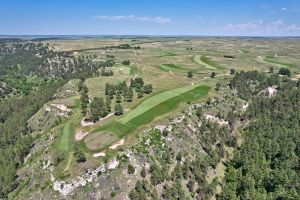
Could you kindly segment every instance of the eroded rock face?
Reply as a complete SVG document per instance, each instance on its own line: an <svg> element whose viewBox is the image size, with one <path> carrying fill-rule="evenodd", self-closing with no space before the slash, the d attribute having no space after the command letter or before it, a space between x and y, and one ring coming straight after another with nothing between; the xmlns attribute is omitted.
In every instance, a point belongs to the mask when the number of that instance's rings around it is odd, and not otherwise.
<svg viewBox="0 0 300 200"><path fill-rule="evenodd" d="M59 192L60 194L65 196L69 194L74 190L79 187L84 186L89 182L91 182L97 178L97 175L100 171L101 173L105 172L105 166L103 165L94 170L88 170L83 176L79 176L74 179L69 181L70 182L62 181L58 180L53 183L53 188L54 190Z"/></svg>

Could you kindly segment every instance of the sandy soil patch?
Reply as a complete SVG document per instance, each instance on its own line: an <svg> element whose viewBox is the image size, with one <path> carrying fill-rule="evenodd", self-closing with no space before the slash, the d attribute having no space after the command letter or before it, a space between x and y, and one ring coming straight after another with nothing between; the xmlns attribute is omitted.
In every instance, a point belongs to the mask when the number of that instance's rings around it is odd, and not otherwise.
<svg viewBox="0 0 300 200"><path fill-rule="evenodd" d="M81 130L77 132L75 136L76 140L79 141L83 139L83 138L89 134L89 132L85 132Z"/></svg>
<svg viewBox="0 0 300 200"><path fill-rule="evenodd" d="M104 152L101 152L93 154L93 157L97 158L98 157L105 157L106 154Z"/></svg>
<svg viewBox="0 0 300 200"><path fill-rule="evenodd" d="M125 141L123 138L122 140L121 140L118 142L109 147L109 149L116 149L118 147L123 145Z"/></svg>

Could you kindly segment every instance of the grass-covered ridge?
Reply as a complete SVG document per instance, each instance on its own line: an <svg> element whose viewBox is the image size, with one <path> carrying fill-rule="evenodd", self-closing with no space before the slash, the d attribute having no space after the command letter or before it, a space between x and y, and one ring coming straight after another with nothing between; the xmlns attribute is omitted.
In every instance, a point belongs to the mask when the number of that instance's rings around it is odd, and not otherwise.
<svg viewBox="0 0 300 200"><path fill-rule="evenodd" d="M152 121L157 117L161 116L167 113L173 109L181 102L186 102L195 100L199 98L204 97L208 94L210 87L205 85L193 85L166 91L158 94L151 97L143 102L133 110L119 120L112 122L98 128L91 134L86 137L84 141L87 147L89 148L89 141L93 141L93 148L90 150L102 149L106 147L112 143L106 143L106 146L100 145L96 149L94 144L98 142L95 139L95 135L98 135L101 139L103 131L109 131L114 133L120 138L132 132L137 128L142 125L148 124ZM89 138L93 136L93 139ZM100 140L98 144L101 144Z"/></svg>

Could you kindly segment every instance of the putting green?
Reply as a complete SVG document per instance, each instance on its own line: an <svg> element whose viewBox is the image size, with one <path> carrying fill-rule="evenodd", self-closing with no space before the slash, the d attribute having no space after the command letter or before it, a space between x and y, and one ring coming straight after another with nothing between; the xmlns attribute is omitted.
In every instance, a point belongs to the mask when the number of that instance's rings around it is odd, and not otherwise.
<svg viewBox="0 0 300 200"><path fill-rule="evenodd" d="M89 149L92 150L96 150L100 148L103 148L109 146L112 142L118 138L115 134L109 131L103 131L99 132L94 132L90 134L86 137L85 136L84 142Z"/></svg>

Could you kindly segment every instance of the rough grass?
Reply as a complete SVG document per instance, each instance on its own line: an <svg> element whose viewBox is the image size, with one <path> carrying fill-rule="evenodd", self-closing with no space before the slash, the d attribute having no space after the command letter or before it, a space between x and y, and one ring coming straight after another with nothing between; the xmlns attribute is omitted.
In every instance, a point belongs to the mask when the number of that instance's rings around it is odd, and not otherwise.
<svg viewBox="0 0 300 200"><path fill-rule="evenodd" d="M96 129L94 133L91 134L84 139L84 142L88 149L93 151L102 149L108 146L106 144L111 144L116 138L111 137L112 140L108 140L106 134L108 130L109 133L113 132L115 137L119 138L124 136L132 132L137 128L142 125L148 124L152 121L157 117L161 116L167 113L173 109L181 102L186 102L195 100L199 98L207 95L210 88L211 87L203 85L201 86L193 85L195 86L188 86L163 92L151 97L143 102L133 110L119 120L110 123ZM100 139L105 137L105 143L104 139ZM91 143L92 141L97 141Z"/></svg>
<svg viewBox="0 0 300 200"><path fill-rule="evenodd" d="M68 124L64 126L63 131L62 138L61 136L60 142L58 146L59 149L65 152L70 152L72 150L74 141L73 137L74 133L74 129L72 125L73 124Z"/></svg>

